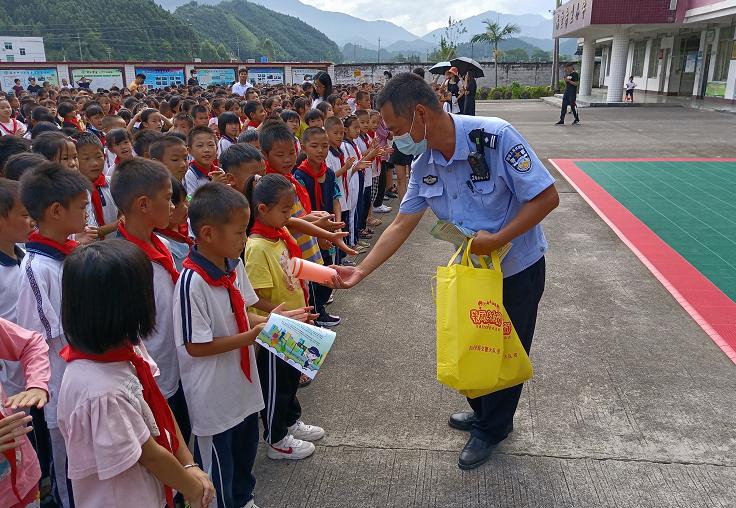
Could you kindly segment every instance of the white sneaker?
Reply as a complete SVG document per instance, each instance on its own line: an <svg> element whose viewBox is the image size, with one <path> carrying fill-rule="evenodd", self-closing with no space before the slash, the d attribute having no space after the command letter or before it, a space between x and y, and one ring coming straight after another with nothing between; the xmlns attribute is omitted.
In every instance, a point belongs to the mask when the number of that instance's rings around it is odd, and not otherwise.
<svg viewBox="0 0 736 508"><path fill-rule="evenodd" d="M292 460L298 460L308 457L314 453L315 447L313 443L294 438L292 435L288 434L282 440L269 446L267 452L268 457L275 460L283 459Z"/></svg>
<svg viewBox="0 0 736 508"><path fill-rule="evenodd" d="M251 499L247 504L242 507L245 508L258 508L257 504L256 506L253 499Z"/></svg>
<svg viewBox="0 0 736 508"><path fill-rule="evenodd" d="M288 428L289 433L296 438L305 441L309 441L309 442L318 440L324 437L325 433L324 429L320 427L305 424L303 421L299 420L296 423Z"/></svg>
<svg viewBox="0 0 736 508"><path fill-rule="evenodd" d="M392 209L390 206L384 205L383 204L378 207L373 207L372 211L375 213L388 213L392 211Z"/></svg>

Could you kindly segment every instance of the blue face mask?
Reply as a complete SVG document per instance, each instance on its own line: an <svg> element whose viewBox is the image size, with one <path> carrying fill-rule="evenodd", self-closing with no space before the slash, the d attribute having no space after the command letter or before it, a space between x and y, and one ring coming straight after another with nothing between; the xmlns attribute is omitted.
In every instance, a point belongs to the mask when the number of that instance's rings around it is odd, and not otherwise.
<svg viewBox="0 0 736 508"><path fill-rule="evenodd" d="M425 126L424 138L418 142L414 141L410 134L413 127L416 115L416 111L415 109L410 129L405 134L393 137L393 141L399 151L404 154L416 157L427 151L426 128L426 123Z"/></svg>

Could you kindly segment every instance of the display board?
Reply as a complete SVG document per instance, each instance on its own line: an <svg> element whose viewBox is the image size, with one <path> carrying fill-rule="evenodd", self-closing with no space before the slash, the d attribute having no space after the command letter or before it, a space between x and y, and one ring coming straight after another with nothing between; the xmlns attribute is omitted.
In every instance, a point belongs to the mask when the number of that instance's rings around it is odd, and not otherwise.
<svg viewBox="0 0 736 508"><path fill-rule="evenodd" d="M4 91L12 91L15 79L20 79L21 85L25 88L30 84L30 78L35 78L36 84L41 85L47 80L53 86L58 86L59 82L56 68L38 68L36 69L0 69L0 85Z"/></svg>
<svg viewBox="0 0 736 508"><path fill-rule="evenodd" d="M211 85L231 85L235 80L235 68L197 68L197 78L200 86L205 87Z"/></svg>
<svg viewBox="0 0 736 508"><path fill-rule="evenodd" d="M184 68L165 68L143 67L135 67L135 75L143 73L146 77L144 84L148 87L156 89L163 88L167 86L178 86L186 83Z"/></svg>
<svg viewBox="0 0 736 508"><path fill-rule="evenodd" d="M125 86L123 74L123 70L119 68L75 68L71 70L71 84L76 87L79 80L83 78L91 80L89 89L94 91L100 88L108 90L114 87L122 88Z"/></svg>
<svg viewBox="0 0 736 508"><path fill-rule="evenodd" d="M292 84L301 84L305 82L312 82L315 76L321 69L307 68L291 68L292 78Z"/></svg>
<svg viewBox="0 0 736 508"><path fill-rule="evenodd" d="M254 84L267 84L269 85L284 84L284 69L281 67L277 68L249 68L249 80Z"/></svg>

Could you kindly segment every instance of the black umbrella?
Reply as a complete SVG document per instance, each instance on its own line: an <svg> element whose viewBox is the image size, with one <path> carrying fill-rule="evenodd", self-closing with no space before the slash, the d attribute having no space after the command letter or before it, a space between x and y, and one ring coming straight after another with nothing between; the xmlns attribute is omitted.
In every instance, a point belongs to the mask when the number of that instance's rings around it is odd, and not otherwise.
<svg viewBox="0 0 736 508"><path fill-rule="evenodd" d="M481 66L478 62L471 58L467 57L459 57L450 61L451 65L457 68L460 75L462 77L469 71L473 71L474 75L476 78L484 76L484 72Z"/></svg>
<svg viewBox="0 0 736 508"><path fill-rule="evenodd" d="M451 63L447 61L443 61L436 64L428 70L432 74L443 75L452 67Z"/></svg>

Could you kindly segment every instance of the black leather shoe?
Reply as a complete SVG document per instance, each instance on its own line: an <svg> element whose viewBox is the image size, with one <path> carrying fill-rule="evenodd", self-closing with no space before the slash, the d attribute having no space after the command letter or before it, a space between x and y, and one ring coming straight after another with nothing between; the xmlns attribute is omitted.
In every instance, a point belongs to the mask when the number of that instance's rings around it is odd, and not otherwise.
<svg viewBox="0 0 736 508"><path fill-rule="evenodd" d="M474 411L465 411L452 414L449 419L449 424L452 428L463 431L470 431L473 425L477 420L477 416Z"/></svg>
<svg viewBox="0 0 736 508"><path fill-rule="evenodd" d="M497 447L497 443L488 442L476 437L471 436L461 452L458 462L459 469L468 470L473 469L483 464L488 461L492 454L493 450Z"/></svg>

